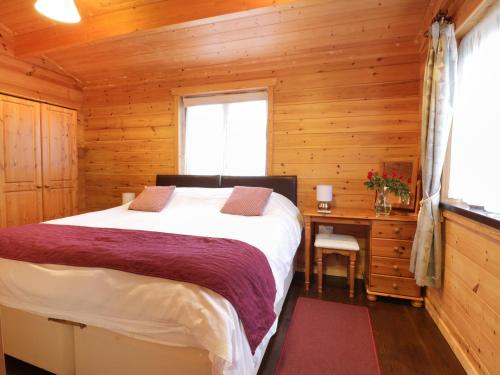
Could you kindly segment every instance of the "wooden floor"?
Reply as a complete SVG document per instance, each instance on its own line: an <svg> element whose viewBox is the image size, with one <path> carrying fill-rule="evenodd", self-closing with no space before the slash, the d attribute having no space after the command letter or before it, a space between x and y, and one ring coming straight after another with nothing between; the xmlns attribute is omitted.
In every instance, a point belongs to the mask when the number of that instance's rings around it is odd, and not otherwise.
<svg viewBox="0 0 500 375"><path fill-rule="evenodd" d="M367 301L362 282L357 280L355 297L352 303L369 307L380 364L383 375L404 375L408 374L417 375L431 375L435 374L444 375L462 375L466 374L459 362L427 312L422 308L414 308L408 302L387 298L380 299L376 302ZM277 363L297 298L301 296L345 303L349 303L348 290L345 278L325 276L322 297L316 291L316 286L315 282L307 294L304 289L303 274L297 273L284 306L277 333L270 343L258 375L265 375L272 374Z"/></svg>
<svg viewBox="0 0 500 375"><path fill-rule="evenodd" d="M413 374L466 375L454 354L426 311L412 307L407 302L390 299L381 299L376 302L370 302L366 300L361 281L359 279L353 304L369 306L381 368L383 375L398 375ZM271 341L260 369L259 375L272 375L274 371L297 298L301 296L345 303L349 303L347 287L345 279L327 276L325 280L323 296L319 296L316 291L316 285L312 284L312 289L308 294L304 290L303 274L297 273L284 306L277 333ZM7 358L7 375L40 375L48 373L11 358Z"/></svg>

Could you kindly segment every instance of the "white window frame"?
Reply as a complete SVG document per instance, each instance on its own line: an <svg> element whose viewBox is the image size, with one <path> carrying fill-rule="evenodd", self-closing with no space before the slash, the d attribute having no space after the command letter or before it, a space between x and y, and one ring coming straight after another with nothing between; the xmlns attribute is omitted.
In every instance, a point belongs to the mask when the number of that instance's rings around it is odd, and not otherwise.
<svg viewBox="0 0 500 375"><path fill-rule="evenodd" d="M266 164L266 175L272 175L273 151L273 125L274 89L277 79L268 79L244 81L188 87L176 88L171 91L174 98L174 125L176 129L177 138L177 142L174 142L175 152L175 163L174 170L176 174L184 174L185 162L184 150L185 142L186 116L186 108L184 104L185 99L196 100L196 98L204 98L220 96L225 96L230 103L231 94L240 94L248 93L253 96L257 92L264 92L267 97L268 110L267 119L267 131Z"/></svg>

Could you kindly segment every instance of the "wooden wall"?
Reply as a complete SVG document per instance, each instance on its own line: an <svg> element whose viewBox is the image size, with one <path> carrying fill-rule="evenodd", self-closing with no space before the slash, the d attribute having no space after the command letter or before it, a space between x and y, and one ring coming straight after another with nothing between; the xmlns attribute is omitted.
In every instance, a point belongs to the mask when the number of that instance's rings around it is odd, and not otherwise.
<svg viewBox="0 0 500 375"><path fill-rule="evenodd" d="M73 77L69 76L58 66L47 58L33 58L29 60L20 60L14 56L12 47L13 43L13 37L10 31L0 24L0 92L26 98L59 105L71 108L79 108L82 101L82 93L78 83Z"/></svg>
<svg viewBox="0 0 500 375"><path fill-rule="evenodd" d="M450 212L445 212L444 232L445 236L444 282L442 289L427 288L426 307L462 364L469 374L498 374L500 367L500 290L500 231L491 228Z"/></svg>
<svg viewBox="0 0 500 375"><path fill-rule="evenodd" d="M111 207L120 204L122 191L140 192L145 184L154 184L156 173L174 173L176 160L174 143L177 139L173 121L173 99L170 89L177 87L265 78L277 78L277 83L274 89L274 119L272 141L273 174L297 175L299 179L299 208L315 205L315 186L320 183L334 184L334 207L373 207L373 192L365 190L363 182L369 168L378 169L385 158L417 158L419 145L419 65L417 49L413 43L396 45L389 43L373 47L363 46L364 50L346 49L335 55L324 53L311 54L303 59L261 62L257 64L236 64L221 68L207 68L189 71L171 79L110 87L88 87L84 91L86 211ZM342 228L343 232L357 235L364 253L366 235L355 228ZM342 265L332 269L333 258L328 273L343 274L346 270ZM364 263L359 262L359 277Z"/></svg>
<svg viewBox="0 0 500 375"><path fill-rule="evenodd" d="M290 174L299 176L299 207L315 205L315 185L319 183L333 183L335 198L334 205L340 207L372 207L373 194L365 189L362 183L369 168L379 169L380 162L389 157L414 157L418 156L419 130L419 67L417 50L411 45L399 47L388 44L372 48L368 47L359 58L354 50L344 50L343 54L334 56L324 53L310 56L299 61L285 61L231 66L208 72L206 68L166 80L109 87L90 87L85 89L84 107L87 210L110 207L120 203L120 194L125 191L139 192L145 184L153 184L156 173L174 173L176 158L173 145L178 140L173 124L173 98L169 90L175 87L273 77L277 78L274 95L273 174Z"/></svg>

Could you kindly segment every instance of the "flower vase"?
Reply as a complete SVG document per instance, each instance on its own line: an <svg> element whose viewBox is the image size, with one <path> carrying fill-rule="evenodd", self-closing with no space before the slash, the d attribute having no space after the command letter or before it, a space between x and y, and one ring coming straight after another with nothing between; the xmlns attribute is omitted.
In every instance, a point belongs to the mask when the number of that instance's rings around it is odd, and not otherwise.
<svg viewBox="0 0 500 375"><path fill-rule="evenodd" d="M386 216L390 214L392 206L391 205L389 198L389 191L386 186L384 188L376 190L375 210L376 216Z"/></svg>

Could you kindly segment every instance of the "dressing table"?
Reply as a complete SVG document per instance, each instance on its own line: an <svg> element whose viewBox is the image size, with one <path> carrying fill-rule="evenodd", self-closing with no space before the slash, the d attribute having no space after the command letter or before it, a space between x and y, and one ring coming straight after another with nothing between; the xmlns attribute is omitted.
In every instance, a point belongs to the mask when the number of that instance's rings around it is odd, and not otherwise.
<svg viewBox="0 0 500 375"><path fill-rule="evenodd" d="M367 235L367 242L364 276L365 285L368 300L376 301L379 295L410 300L413 306L418 307L423 306L422 288L417 286L409 269L412 242L416 228L417 215L412 212L394 212L387 216L376 216L374 210L364 209L351 209L333 208L330 213L320 213L315 209L306 209L303 213L305 225L305 288L309 291L311 272L311 250L317 225L344 225L363 226Z"/></svg>

